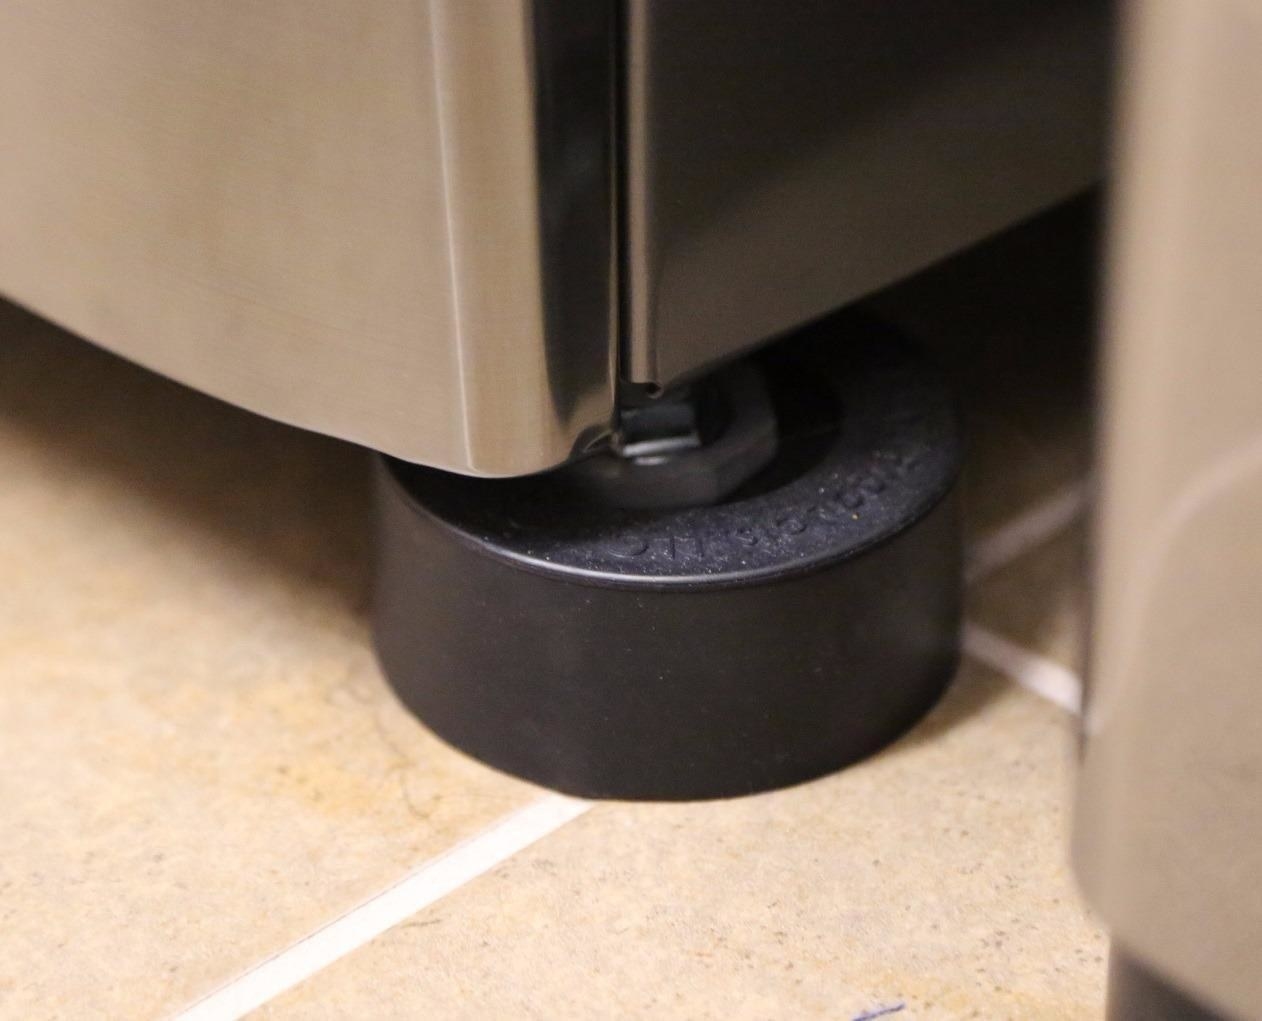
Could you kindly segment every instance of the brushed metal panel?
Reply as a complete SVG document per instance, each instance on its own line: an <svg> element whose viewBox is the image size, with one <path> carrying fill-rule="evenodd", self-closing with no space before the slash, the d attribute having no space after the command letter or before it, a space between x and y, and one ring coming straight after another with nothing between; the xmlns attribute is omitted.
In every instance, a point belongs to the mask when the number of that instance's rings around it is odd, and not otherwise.
<svg viewBox="0 0 1262 1021"><path fill-rule="evenodd" d="M6 0L0 7L0 291L75 332L181 381L272 417L350 439L410 460L477 474L519 474L549 467L606 424L612 403L612 265L609 121L612 24L608 5L577 0L92 0Z"/></svg>
<svg viewBox="0 0 1262 1021"><path fill-rule="evenodd" d="M1127 951L1192 995L1232 1017L1262 1017L1262 620L1262 132L1262 3L1257 0L1142 0L1131 5L1112 247L1113 251L1104 369L1092 643L1075 840L1076 867L1086 893Z"/></svg>
<svg viewBox="0 0 1262 1021"><path fill-rule="evenodd" d="M878 288L1088 185L1101 172L1111 35L1108 0L776 0L628 0L626 226L629 333L624 368L634 381L670 382Z"/></svg>

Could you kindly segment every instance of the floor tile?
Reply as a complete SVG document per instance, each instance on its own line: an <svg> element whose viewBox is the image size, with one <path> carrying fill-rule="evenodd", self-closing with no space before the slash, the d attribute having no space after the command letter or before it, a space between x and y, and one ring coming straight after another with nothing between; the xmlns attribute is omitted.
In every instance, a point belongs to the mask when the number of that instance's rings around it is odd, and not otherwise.
<svg viewBox="0 0 1262 1021"><path fill-rule="evenodd" d="M252 417L141 371L0 303L0 745L2 749L0 849L0 1014L6 1017L163 1016L395 880L401 873L537 794L535 789L478 766L429 737L389 696L371 656L365 614L369 534L365 453Z"/></svg>
<svg viewBox="0 0 1262 1021"><path fill-rule="evenodd" d="M272 1018L444 1018L527 1017L852 1018L901 1003L908 1018L1065 1019L1100 1016L1105 938L1080 905L1064 862L1071 725L1065 714L978 667L967 667L944 702L915 732L876 758L839 775L778 793L725 802L682 805L605 804L265 1007L258 1016Z"/></svg>

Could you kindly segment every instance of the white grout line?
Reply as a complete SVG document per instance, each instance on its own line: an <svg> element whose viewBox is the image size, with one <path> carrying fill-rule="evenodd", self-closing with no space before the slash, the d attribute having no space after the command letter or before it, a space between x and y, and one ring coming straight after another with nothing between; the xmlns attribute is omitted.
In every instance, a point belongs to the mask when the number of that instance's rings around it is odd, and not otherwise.
<svg viewBox="0 0 1262 1021"><path fill-rule="evenodd" d="M176 1021L235 1021L467 883L584 813L592 803L552 794L507 815L482 832L458 844L404 877L401 881L218 989L177 1015Z"/></svg>
<svg viewBox="0 0 1262 1021"><path fill-rule="evenodd" d="M977 542L969 553L965 573L966 582L975 582L1028 552L1073 524L1086 508L1086 486L1074 482ZM1033 652L978 624L965 622L961 644L967 654L1008 676L1021 686L1074 714L1081 712L1082 681L1075 672L1037 653Z"/></svg>
<svg viewBox="0 0 1262 1021"><path fill-rule="evenodd" d="M1036 653L1032 652L977 624L966 622L963 629L963 648L966 654L1008 676L1022 687L1075 714L1080 712L1082 696L1082 683L1077 674L1056 662Z"/></svg>
<svg viewBox="0 0 1262 1021"><path fill-rule="evenodd" d="M1067 486L977 542L969 551L965 571L965 581L973 582L993 572L1071 525L1084 511L1086 504L1086 488L1081 482Z"/></svg>

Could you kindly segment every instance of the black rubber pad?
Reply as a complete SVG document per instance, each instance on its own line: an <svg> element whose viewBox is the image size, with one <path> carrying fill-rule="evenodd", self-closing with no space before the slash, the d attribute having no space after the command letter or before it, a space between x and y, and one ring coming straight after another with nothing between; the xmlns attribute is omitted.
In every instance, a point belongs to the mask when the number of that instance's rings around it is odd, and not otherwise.
<svg viewBox="0 0 1262 1021"><path fill-rule="evenodd" d="M846 315L816 325L758 360L769 379L782 429L778 459L739 491L715 507L627 512L600 506L568 487L563 472L512 480L479 480L390 461L379 472L380 553L375 612L376 642L385 671L403 701L442 738L495 767L586 798L683 799L728 796L781 786L826 773L875 751L907 729L940 695L957 662L960 603L960 541L954 492L961 454L953 402L936 370L900 337L867 320Z"/></svg>

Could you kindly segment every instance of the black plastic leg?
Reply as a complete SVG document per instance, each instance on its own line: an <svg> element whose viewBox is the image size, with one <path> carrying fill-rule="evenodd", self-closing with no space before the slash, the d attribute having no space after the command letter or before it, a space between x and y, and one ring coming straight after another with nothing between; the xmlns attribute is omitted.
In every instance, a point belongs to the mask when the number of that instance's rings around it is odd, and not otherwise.
<svg viewBox="0 0 1262 1021"><path fill-rule="evenodd" d="M910 727L939 697L956 665L960 606L960 540L954 491L960 460L954 404L937 372L899 338L869 323L844 318L821 324L760 360L780 424L779 452L761 473L714 506L624 510L601 505L562 472L516 480L477 480L390 461L379 471L380 553L374 620L379 657L399 696L441 737L492 766L586 798L685 799L729 796L792 784L836 769L877 750Z"/></svg>

